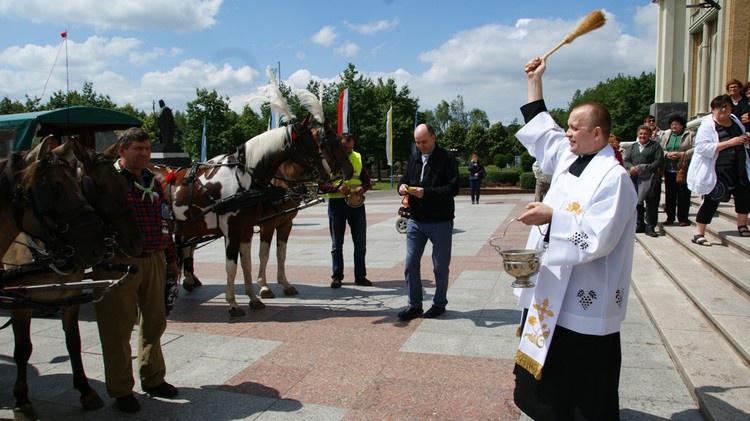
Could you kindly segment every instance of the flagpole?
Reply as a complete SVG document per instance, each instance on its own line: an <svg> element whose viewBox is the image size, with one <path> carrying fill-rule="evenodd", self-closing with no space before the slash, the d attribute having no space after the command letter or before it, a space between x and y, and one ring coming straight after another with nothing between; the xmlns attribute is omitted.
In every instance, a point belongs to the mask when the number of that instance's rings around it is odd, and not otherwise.
<svg viewBox="0 0 750 421"><path fill-rule="evenodd" d="M70 106L70 99L69 92L70 94L69 85L69 69L68 58L67 37L67 29L65 29L65 35L64 39L66 54L66 78L67 98L68 106Z"/></svg>
<svg viewBox="0 0 750 421"><path fill-rule="evenodd" d="M206 162L207 160L207 153L206 148L207 150L206 129L206 116L204 113L203 126L201 141L201 162Z"/></svg>

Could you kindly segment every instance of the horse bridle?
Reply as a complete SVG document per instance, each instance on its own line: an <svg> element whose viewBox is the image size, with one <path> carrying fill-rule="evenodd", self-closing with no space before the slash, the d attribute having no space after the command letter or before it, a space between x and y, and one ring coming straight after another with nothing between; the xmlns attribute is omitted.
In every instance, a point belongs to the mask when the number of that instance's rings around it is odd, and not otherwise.
<svg viewBox="0 0 750 421"><path fill-rule="evenodd" d="M306 125L304 132L300 131L296 124L291 124L287 134L287 140L291 147L292 156L289 157L288 161L293 164L297 162L304 162L303 169L312 169L310 177L297 180L288 180L290 181L303 182L315 180L322 180L324 176L320 173L317 162L325 162L324 155L320 149L320 145L316 142L312 133L312 128ZM300 147L304 148L299 139L308 133L312 140L318 147L318 152L317 156L300 151ZM326 173L326 177L330 175Z"/></svg>
<svg viewBox="0 0 750 421"><path fill-rule="evenodd" d="M73 212L56 217L52 216L56 197L54 189L48 183L46 176L42 176L41 182L32 186L23 185L23 182L17 184L13 193L13 198L11 208L11 214L20 232L28 232L24 227L24 216L26 210L30 210L42 232L39 238L50 250L50 254L62 258L70 258L75 255L75 248L62 242L61 237L72 230L79 230L92 225L102 224L100 220L89 203L80 211ZM42 168L48 168L55 165L68 166L66 162L54 155L49 154L38 161Z"/></svg>

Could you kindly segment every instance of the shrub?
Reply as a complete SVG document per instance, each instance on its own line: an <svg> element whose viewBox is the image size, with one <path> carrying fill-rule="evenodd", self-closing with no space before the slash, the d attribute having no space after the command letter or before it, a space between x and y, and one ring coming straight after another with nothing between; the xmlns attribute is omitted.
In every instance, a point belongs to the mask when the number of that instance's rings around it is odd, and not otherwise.
<svg viewBox="0 0 750 421"><path fill-rule="evenodd" d="M520 171L514 168L500 168L492 167L492 170L488 170L485 182L490 185L517 185L519 179Z"/></svg>
<svg viewBox="0 0 750 421"><path fill-rule="evenodd" d="M521 167L524 172L531 172L533 163L536 160L527 152L529 151L525 151L521 154L520 159Z"/></svg>
<svg viewBox="0 0 750 421"><path fill-rule="evenodd" d="M503 154L497 154L493 156L493 165L500 168L504 168L505 166L505 155Z"/></svg>
<svg viewBox="0 0 750 421"><path fill-rule="evenodd" d="M519 184L521 188L526 189L535 189L536 183L536 178L533 172L524 172L520 174Z"/></svg>

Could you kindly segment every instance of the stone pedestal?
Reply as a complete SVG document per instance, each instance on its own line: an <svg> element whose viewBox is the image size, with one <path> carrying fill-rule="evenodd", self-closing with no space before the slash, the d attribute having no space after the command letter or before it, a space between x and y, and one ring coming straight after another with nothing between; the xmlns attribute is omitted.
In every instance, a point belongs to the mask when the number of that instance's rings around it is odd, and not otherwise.
<svg viewBox="0 0 750 421"><path fill-rule="evenodd" d="M168 144L158 143L152 146L151 161L153 164L164 165L172 167L186 167L190 166L192 161L188 153L184 152L178 144Z"/></svg>
<svg viewBox="0 0 750 421"><path fill-rule="evenodd" d="M686 121L689 120L688 113L688 106L687 102L667 102L663 103L652 103L649 108L649 113L655 117L657 126L663 130L669 130L668 118L674 114L680 115L686 119Z"/></svg>

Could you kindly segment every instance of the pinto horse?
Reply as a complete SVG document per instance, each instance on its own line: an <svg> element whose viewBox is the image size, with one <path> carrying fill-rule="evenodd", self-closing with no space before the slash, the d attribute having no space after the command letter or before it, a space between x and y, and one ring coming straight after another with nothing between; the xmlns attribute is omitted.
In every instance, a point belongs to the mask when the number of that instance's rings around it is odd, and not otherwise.
<svg viewBox="0 0 750 421"><path fill-rule="evenodd" d="M262 214L262 203L274 199L274 195L280 196L279 189L270 189L271 182L281 164L285 162L293 163L301 168L299 175L317 181L326 181L331 173L342 170L345 176L350 177L353 169L334 132L330 127L311 127L311 119L307 118L299 123L265 132L249 140L239 147L237 153L220 156L193 168L174 171L161 167L152 168L171 201L176 235L185 240L180 253L189 262L197 242L208 237L223 236L225 244L225 266L227 278L226 300L230 305L230 315L241 316L245 313L236 302L234 289L238 260L242 269L246 294L250 297L249 306L255 310L266 307L255 293L252 283L251 244L254 228ZM197 284L192 273L192 265L186 264L184 268L185 278L183 285L188 291ZM230 203L233 199L239 197L247 200L242 203Z"/></svg>
<svg viewBox="0 0 750 421"><path fill-rule="evenodd" d="M114 253L114 248L127 255L137 255L141 252L142 237L134 218L133 211L127 200L127 193L131 187L124 177L118 174L111 160L103 159L102 155L82 147L80 143L72 140L52 150L55 154L63 158L71 165L78 167L79 185L85 196L104 223L107 239L108 253ZM63 290L47 292L36 292L29 294L29 298L39 303L49 302L64 303L61 307L61 318L72 369L74 388L80 392L80 401L84 410L93 411L105 405L94 389L90 388L81 357L81 341L78 323L79 301L75 298L81 296L81 290ZM14 387L16 420L22 416L28 419L36 419L34 408L28 397L27 368L32 349L30 328L32 315L32 308L13 308L11 312L11 321L13 328L15 343L14 357L17 368L17 375ZM32 286L81 281L84 277L84 267L78 265L70 268L68 274L57 271L36 271L33 276L26 276L19 280L26 286ZM29 247L23 244L24 237L19 237L2 260L17 265L31 265L34 258Z"/></svg>

